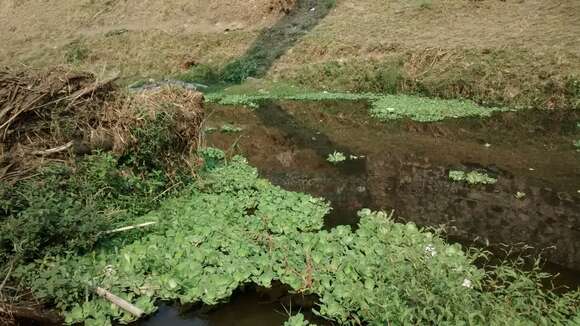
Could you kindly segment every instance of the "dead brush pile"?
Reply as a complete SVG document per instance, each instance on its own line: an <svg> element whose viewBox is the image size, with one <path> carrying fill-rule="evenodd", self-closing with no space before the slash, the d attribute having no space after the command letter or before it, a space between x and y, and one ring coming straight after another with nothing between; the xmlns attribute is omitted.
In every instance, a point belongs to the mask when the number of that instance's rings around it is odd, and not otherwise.
<svg viewBox="0 0 580 326"><path fill-rule="evenodd" d="M67 160L76 155L88 154L94 151L112 151L120 157L130 152L148 152L149 158L162 165L166 163L174 167L176 163L183 163L200 141L200 126L203 119L202 94L194 91L167 87L136 94L128 94L118 89L114 84L115 78L99 80L92 73L76 72L58 68L45 72L0 70L0 181L14 182L28 175L45 162L53 160ZM167 134L148 135L147 126L159 127L157 123L163 123ZM145 136L158 136L165 146L154 144L156 140ZM144 141L149 144L139 144Z"/></svg>

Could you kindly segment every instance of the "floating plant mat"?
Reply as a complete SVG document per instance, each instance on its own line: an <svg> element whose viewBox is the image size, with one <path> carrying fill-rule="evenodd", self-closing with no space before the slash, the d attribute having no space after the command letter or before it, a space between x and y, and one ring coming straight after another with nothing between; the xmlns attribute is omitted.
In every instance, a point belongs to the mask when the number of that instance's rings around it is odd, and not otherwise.
<svg viewBox="0 0 580 326"><path fill-rule="evenodd" d="M513 111L507 108L491 107L482 107L469 100L454 100L434 99L417 96L401 95L388 95L368 93L349 93L315 92L296 93L292 92L267 92L256 94L234 94L218 92L207 94L206 99L211 102L223 105L241 105L252 108L258 108L260 103L267 100L317 101L368 101L370 105L369 115L381 121L408 119L421 122L433 122L453 118L482 117L490 117L493 113Z"/></svg>
<svg viewBox="0 0 580 326"><path fill-rule="evenodd" d="M37 297L53 301L65 314L67 323L84 322L88 325L106 325L113 321L128 322L133 318L94 294L93 289L101 287L131 302L147 313L154 313L157 300L177 300L182 303L202 302L211 305L225 301L243 284L252 283L268 287L274 279L287 285L297 292L318 295L321 304L316 310L324 318L345 324L487 324L559 324L579 322L580 291L558 296L541 288L540 278L546 276L535 272L519 272L506 264L487 272L475 266L473 261L482 255L472 251L466 252L458 245L448 245L436 234L409 224L394 223L385 213L362 210L358 229L353 232L349 226L339 226L329 231L320 230L329 207L325 200L283 190L258 177L257 171L240 157L234 157L229 163L216 165L178 198L167 200L160 209L143 216L136 223L156 221L156 225L144 231L135 231L118 234L95 251L87 254L49 257L17 270L16 274L26 280ZM296 325L302 317L294 317L291 324Z"/></svg>

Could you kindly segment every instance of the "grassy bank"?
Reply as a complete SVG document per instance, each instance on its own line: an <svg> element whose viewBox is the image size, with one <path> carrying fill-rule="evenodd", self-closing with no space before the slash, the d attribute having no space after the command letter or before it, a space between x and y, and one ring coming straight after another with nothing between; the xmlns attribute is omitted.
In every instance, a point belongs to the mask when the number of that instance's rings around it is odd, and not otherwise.
<svg viewBox="0 0 580 326"><path fill-rule="evenodd" d="M98 1L90 4L59 4L56 11L46 4L28 3L19 6L8 2L0 16L6 23L8 32L0 37L0 64L12 66L23 64L35 67L65 64L100 72L108 70L120 71L123 79L129 83L139 80L186 73L201 66L213 67L214 75L224 81L238 83L249 77L288 82L304 88L319 90L418 95L448 99L468 99L485 106L506 106L512 108L570 109L579 107L580 47L575 31L577 20L572 14L580 9L577 1L563 0L554 5L539 1L516 2L431 0L427 1L381 0L354 1L350 0L313 2L304 0L286 2L262 0L252 4L217 2L210 11L202 1L172 0L152 7L133 1L129 5ZM57 12L71 12L71 20L63 26ZM30 12L36 12L38 24L30 23ZM44 42L47 30L52 36L51 42Z"/></svg>
<svg viewBox="0 0 580 326"><path fill-rule="evenodd" d="M431 51L401 53L379 60L363 60L329 61L321 63L309 64L296 68L276 72L271 78L288 81L302 87L355 92L368 92L394 94L411 94L448 99L468 99L485 106L505 106L518 109L527 108L554 109L580 109L580 76L572 73L564 74L537 64L546 60L514 51L497 51L490 53L479 51L456 51L445 56L438 56L436 50Z"/></svg>

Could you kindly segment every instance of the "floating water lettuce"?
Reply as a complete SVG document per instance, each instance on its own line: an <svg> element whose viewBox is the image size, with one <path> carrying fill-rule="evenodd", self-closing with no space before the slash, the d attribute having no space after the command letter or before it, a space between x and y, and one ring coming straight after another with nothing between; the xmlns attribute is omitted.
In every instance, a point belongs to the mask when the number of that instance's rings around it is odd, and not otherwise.
<svg viewBox="0 0 580 326"><path fill-rule="evenodd" d="M226 301L238 287L251 282L268 288L273 280L278 280L297 292L318 295L319 305L314 313L340 324L402 325L407 324L460 325L566 324L577 317L580 292L574 291L558 296L541 288L541 274L534 272L520 272L505 264L486 272L473 263L482 256L472 251L466 252L457 244L449 245L436 234L419 228L415 225L395 223L390 215L365 209L359 212L360 221L355 232L348 226L339 226L328 231L322 230L324 217L331 209L326 201L303 194L286 191L258 177L257 170L240 157L235 157L225 165L222 160L200 176L198 182L176 198L166 200L161 208L143 216L134 222L157 221L157 225L144 231L114 235L94 251L83 255L70 254L45 258L15 271L15 275L25 281L37 297L55 303L65 314L67 323L83 322L90 325L107 325L114 321L127 322L132 318L94 294L93 289L98 285L135 304L149 313L154 312L153 301L174 300L184 304L201 302L211 305ZM296 326L305 320L295 315L288 322ZM207 149L204 156L221 158L217 151Z"/></svg>
<svg viewBox="0 0 580 326"><path fill-rule="evenodd" d="M492 177L491 177L484 172L475 171L467 172L455 170L451 170L449 173L449 179L456 182L466 182L471 185L480 184L495 184L498 180Z"/></svg>
<svg viewBox="0 0 580 326"><path fill-rule="evenodd" d="M306 320L303 314L299 313L296 314L291 316L290 316L288 320L284 323L284 326L317 326L314 324L312 324Z"/></svg>
<svg viewBox="0 0 580 326"><path fill-rule="evenodd" d="M232 133L239 132L243 130L241 127L239 127L229 124L225 124L221 126L220 131L226 133Z"/></svg>
<svg viewBox="0 0 580 326"><path fill-rule="evenodd" d="M345 155L343 153L335 151L335 152L332 153L328 155L327 160L329 162L334 164L342 162L346 160L347 159Z"/></svg>
<svg viewBox="0 0 580 326"><path fill-rule="evenodd" d="M226 92L208 94L205 100L223 105L234 105L258 108L261 101L269 100L319 101L368 101L370 105L369 114L378 120L387 121L407 118L418 122L431 122L454 118L479 117L488 117L497 112L511 111L505 108L491 107L482 107L469 100L446 100L407 95L390 95L366 93L313 92L299 92L293 90L286 92L280 91L270 93L266 92L241 94L230 94Z"/></svg>
<svg viewBox="0 0 580 326"><path fill-rule="evenodd" d="M432 122L452 118L481 117L489 117L493 113L507 111L506 109L500 108L488 108L480 106L468 100L450 100L434 99L422 97L405 95L385 95L372 102L370 112L371 116L383 121L400 119L405 118L421 122Z"/></svg>

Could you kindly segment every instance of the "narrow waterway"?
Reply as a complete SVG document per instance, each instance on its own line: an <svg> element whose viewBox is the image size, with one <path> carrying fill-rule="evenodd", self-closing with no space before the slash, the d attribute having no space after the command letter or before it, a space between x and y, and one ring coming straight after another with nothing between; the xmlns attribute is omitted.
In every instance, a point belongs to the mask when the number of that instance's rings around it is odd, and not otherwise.
<svg viewBox="0 0 580 326"><path fill-rule="evenodd" d="M303 192L328 199L334 209L326 218L326 227L357 224L357 211L362 208L393 210L400 221L411 221L420 225L444 229L449 240L485 248L500 255L510 247L515 254L533 257L540 253L547 261L544 270L559 274L555 283L559 290L578 287L580 282L580 154L574 149L573 140L580 138L580 130L576 124L580 117L578 112L516 112L499 114L487 119L464 119L425 124L408 121L381 123L369 117L366 103L348 102L270 102L255 110L239 107L209 106L210 116L206 126L215 131L207 134L206 145L243 155L271 182L289 190ZM287 292L277 295L250 286L237 292L230 302L216 307L194 307L162 306L158 314L139 324L148 325L281 325L288 317L287 308L293 304ZM473 185L449 181L449 170L482 171L497 179L497 183L488 185ZM344 153L348 160L335 164L327 162L328 155L335 152ZM306 306L294 298L294 306L312 318L312 302ZM242 128L239 132L219 131L224 124Z"/></svg>

